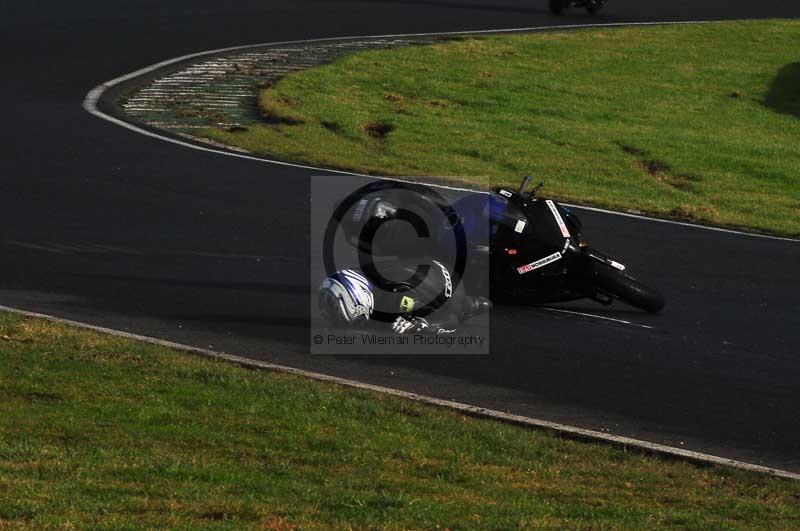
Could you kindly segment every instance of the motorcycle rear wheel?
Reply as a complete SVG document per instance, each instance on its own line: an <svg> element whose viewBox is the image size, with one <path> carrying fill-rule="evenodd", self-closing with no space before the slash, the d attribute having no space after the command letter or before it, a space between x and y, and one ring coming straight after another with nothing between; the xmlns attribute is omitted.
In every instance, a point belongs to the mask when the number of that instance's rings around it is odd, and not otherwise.
<svg viewBox="0 0 800 531"><path fill-rule="evenodd" d="M663 295L656 290L645 285L633 278L608 265L597 262L593 264L591 274L597 288L604 293L650 313L659 313L666 304Z"/></svg>

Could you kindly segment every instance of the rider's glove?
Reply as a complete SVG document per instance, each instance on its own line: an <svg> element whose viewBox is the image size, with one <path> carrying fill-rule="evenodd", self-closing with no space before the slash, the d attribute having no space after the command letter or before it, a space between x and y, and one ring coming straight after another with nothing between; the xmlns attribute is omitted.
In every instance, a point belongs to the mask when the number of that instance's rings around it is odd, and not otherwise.
<svg viewBox="0 0 800 531"><path fill-rule="evenodd" d="M401 316L394 321L391 329L398 334L431 333L437 333L430 325L426 319L419 317L406 318Z"/></svg>

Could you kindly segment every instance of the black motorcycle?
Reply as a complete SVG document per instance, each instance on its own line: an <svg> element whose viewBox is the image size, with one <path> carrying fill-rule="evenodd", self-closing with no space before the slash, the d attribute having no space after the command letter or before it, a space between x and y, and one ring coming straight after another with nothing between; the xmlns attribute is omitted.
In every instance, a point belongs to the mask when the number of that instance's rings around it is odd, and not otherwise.
<svg viewBox="0 0 800 531"><path fill-rule="evenodd" d="M490 291L493 299L514 302L525 301L543 303L589 298L607 305L617 299L651 313L658 313L666 305L663 296L657 291L629 275L627 268L618 261L588 246L582 239L582 223L574 212L553 200L537 197L541 184L531 192L526 192L531 179L526 177L518 191L498 189L481 200L466 198L454 204L471 239L470 248L475 257L481 249L489 255ZM488 243L481 244L480 230L469 230L476 224L469 220L474 216L490 218ZM484 202L481 213L475 208ZM481 220L478 225L486 226Z"/></svg>
<svg viewBox="0 0 800 531"><path fill-rule="evenodd" d="M392 195L394 185L390 182L372 183L357 193L369 192L370 199L359 200L354 211L337 215L349 242L372 256L422 256L441 259L444 250L452 248L453 234L464 241L465 254L462 280L467 290L490 294L492 300L517 304L548 303L588 298L607 305L618 299L647 312L658 313L666 303L659 292L629 275L626 266L589 246L581 239L582 223L575 213L552 200L537 196L541 184L527 193L532 178L526 177L518 191L497 188L494 192L469 194L452 204L435 191L422 185L403 184L403 188L415 191L411 196ZM425 231L432 232L421 240L420 231L412 228L412 223L391 223L380 229L389 220L413 221L417 213L425 222ZM382 238L373 238L378 230L384 230Z"/></svg>
<svg viewBox="0 0 800 531"><path fill-rule="evenodd" d="M572 7L583 7L591 14L595 14L603 8L607 2L607 0L549 0L549 7L551 12L556 15L561 15L568 9Z"/></svg>

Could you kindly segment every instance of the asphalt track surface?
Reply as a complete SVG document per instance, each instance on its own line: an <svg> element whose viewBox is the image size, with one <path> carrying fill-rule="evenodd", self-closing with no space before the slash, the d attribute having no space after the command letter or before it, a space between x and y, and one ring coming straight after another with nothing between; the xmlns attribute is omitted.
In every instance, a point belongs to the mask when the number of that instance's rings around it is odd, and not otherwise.
<svg viewBox="0 0 800 531"><path fill-rule="evenodd" d="M544 1L459 1L455 0L236 2L234 7L215 1L46 2L4 3L0 8L3 120L0 136L0 303L105 326L463 402L800 472L800 383L798 285L799 244L588 212L581 213L591 244L619 258L666 293L670 305L660 317L617 306L607 309L589 302L570 305L570 309L653 327L649 328L535 308L500 308L494 312L491 357L349 358L308 356L309 252L307 248L309 175L318 172L198 152L139 135L87 114L80 105L88 90L102 82L174 56L242 44L339 36L491 29L572 23L800 16L800 4L778 0L754 2L715 0L651 2L612 0L603 16L550 17Z"/></svg>

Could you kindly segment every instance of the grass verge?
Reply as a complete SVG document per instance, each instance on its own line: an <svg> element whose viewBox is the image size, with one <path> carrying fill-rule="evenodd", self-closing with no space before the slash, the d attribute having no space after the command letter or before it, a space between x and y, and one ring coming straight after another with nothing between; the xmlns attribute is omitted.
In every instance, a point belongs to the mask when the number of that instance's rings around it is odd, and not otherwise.
<svg viewBox="0 0 800 531"><path fill-rule="evenodd" d="M546 182L546 193L563 200L800 237L800 21L768 20L685 26L605 29L466 39L438 45L358 53L331 64L290 75L260 94L263 123L232 131L210 128L192 133L281 159L389 175L433 175L481 186L517 183L522 174L532 174Z"/></svg>
<svg viewBox="0 0 800 531"><path fill-rule="evenodd" d="M130 527L255 527L268 529L319 528L515 528L519 527L642 528L665 525L687 528L796 528L800 523L800 483L726 469L707 468L640 455L605 446L563 440L549 434L463 416L441 409L281 374L252 371L162 348L37 320L0 313L0 526L121 528Z"/></svg>

